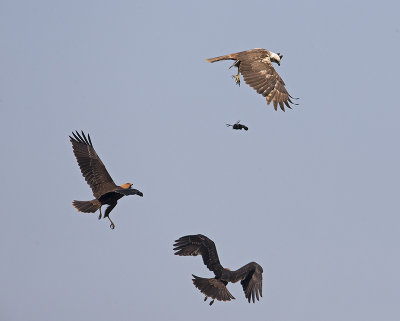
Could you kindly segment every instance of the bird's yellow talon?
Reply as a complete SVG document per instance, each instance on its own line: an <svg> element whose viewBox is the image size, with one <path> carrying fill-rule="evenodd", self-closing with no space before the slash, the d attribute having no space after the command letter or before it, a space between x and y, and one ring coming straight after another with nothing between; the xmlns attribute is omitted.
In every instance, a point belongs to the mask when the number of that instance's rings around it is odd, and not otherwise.
<svg viewBox="0 0 400 321"><path fill-rule="evenodd" d="M235 78L235 83L240 86L240 78L239 74L237 75L233 75L232 78Z"/></svg>

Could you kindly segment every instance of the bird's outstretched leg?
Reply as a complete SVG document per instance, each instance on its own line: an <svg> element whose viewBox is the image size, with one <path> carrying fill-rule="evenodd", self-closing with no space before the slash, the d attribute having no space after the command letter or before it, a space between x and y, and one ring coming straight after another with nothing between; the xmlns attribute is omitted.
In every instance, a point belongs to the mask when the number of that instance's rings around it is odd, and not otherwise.
<svg viewBox="0 0 400 321"><path fill-rule="evenodd" d="M207 295L204 299L205 302L208 298L208 297Z"/></svg>
<svg viewBox="0 0 400 321"><path fill-rule="evenodd" d="M113 222L108 215L108 219L110 220L110 228L113 229L115 228L115 224Z"/></svg>
<svg viewBox="0 0 400 321"><path fill-rule="evenodd" d="M110 223L110 228L113 229L115 228L115 225L111 219L110 219L109 215L112 210L117 204L116 200L115 202L112 202L107 208L105 212L104 217L107 217L110 221L111 225Z"/></svg>
<svg viewBox="0 0 400 321"><path fill-rule="evenodd" d="M237 75L233 75L232 78L235 78L235 83L240 86L240 61L236 60L234 63L229 69L235 66L236 67L238 68L238 72Z"/></svg>
<svg viewBox="0 0 400 321"><path fill-rule="evenodd" d="M215 299L213 299L209 304L210 306L214 303Z"/></svg>
<svg viewBox="0 0 400 321"><path fill-rule="evenodd" d="M232 78L235 78L235 82L239 87L240 85L240 73L238 68L238 73L237 75L233 75Z"/></svg>
<svg viewBox="0 0 400 321"><path fill-rule="evenodd" d="M98 219L100 220L102 217L101 208L101 206L99 210L100 212Z"/></svg>

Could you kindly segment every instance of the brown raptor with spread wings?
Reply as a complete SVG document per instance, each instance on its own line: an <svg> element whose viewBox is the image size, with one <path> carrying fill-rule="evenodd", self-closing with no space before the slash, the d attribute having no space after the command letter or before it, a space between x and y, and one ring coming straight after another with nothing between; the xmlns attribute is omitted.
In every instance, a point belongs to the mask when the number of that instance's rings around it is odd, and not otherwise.
<svg viewBox="0 0 400 321"><path fill-rule="evenodd" d="M94 213L98 210L100 210L99 219L102 219L101 206L106 204L109 205L105 211L104 218L107 217L110 221L110 226L112 230L116 227L109 216L110 213L117 204L117 201L124 196L131 195L136 195L143 196L143 193L136 189L133 189L131 183L126 183L120 186L117 186L112 179L101 160L94 149L89 134L87 138L82 130L82 136L77 130L76 133L72 133L73 137L69 136L72 144L74 154L83 175L86 181L91 188L95 199L88 201L78 201L74 200L72 204L78 211L86 213Z"/></svg>
<svg viewBox="0 0 400 321"><path fill-rule="evenodd" d="M220 264L216 248L214 242L203 235L199 234L197 235L189 235L182 237L175 241L174 247L175 255L184 256L194 256L201 255L204 263L210 271L214 272L215 278L203 278L193 275L193 284L206 296L205 301L209 297L213 299L209 304L212 305L215 299L222 301L228 301L235 299L225 286L230 282L235 283L240 281L249 304L251 300L255 303L255 298L259 299L262 294L262 276L263 270L261 266L254 262L249 263L234 272L226 268Z"/></svg>
<svg viewBox="0 0 400 321"><path fill-rule="evenodd" d="M272 64L273 61L279 65L283 56L280 53L276 54L265 49L256 48L249 50L217 57L206 59L206 61L211 63L222 60L235 60L234 64L230 67L234 66L238 68L238 74L233 76L236 80L236 84L240 85L240 72L247 84L265 97L268 105L272 102L276 111L279 103L281 110L285 111L284 105L291 109L290 104L298 105L290 99L298 99L292 97L287 91L283 80L275 70Z"/></svg>

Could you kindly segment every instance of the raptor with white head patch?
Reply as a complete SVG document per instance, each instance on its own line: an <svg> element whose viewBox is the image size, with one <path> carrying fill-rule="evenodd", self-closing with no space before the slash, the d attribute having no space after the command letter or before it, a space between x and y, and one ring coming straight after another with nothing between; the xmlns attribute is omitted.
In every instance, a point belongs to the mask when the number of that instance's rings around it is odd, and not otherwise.
<svg viewBox="0 0 400 321"><path fill-rule="evenodd" d="M211 63L222 60L235 60L233 66L238 67L238 74L233 76L235 78L236 84L240 85L240 75L241 73L246 83L266 98L268 106L272 102L276 111L279 105L281 110L285 111L285 106L291 109L291 104L297 105L299 104L293 102L292 99L298 99L292 97L285 88L285 83L273 67L272 63L277 63L279 66L283 56L279 53L275 53L265 49L258 48L226 55L208 59L205 60Z"/></svg>

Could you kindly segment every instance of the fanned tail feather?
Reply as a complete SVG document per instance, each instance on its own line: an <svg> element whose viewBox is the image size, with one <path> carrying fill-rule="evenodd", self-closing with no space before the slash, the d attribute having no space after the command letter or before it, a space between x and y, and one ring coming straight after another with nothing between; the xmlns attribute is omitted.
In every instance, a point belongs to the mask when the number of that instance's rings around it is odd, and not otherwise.
<svg viewBox="0 0 400 321"><path fill-rule="evenodd" d="M207 297L211 297L212 299L216 299L220 301L229 301L235 298L233 296L228 290L223 282L217 279L213 278L203 278L193 275L191 276L195 277L192 279L194 286L202 292Z"/></svg>
<svg viewBox="0 0 400 321"><path fill-rule="evenodd" d="M87 201L78 201L74 200L72 203L72 204L79 212L90 213L94 213L101 207L101 203L98 200L94 199L95 200Z"/></svg>

